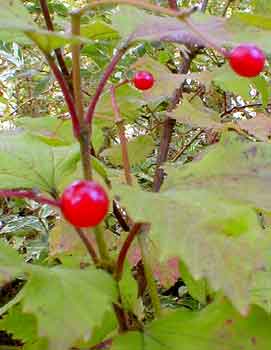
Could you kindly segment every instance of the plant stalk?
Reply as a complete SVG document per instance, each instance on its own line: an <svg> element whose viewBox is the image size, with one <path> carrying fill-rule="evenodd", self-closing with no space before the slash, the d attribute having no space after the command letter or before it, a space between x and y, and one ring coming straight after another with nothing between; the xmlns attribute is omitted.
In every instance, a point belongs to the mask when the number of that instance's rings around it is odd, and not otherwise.
<svg viewBox="0 0 271 350"><path fill-rule="evenodd" d="M87 235L82 229L75 227L74 227L79 237L80 237L86 248L93 261L93 262L97 267L99 264L99 260L95 250L92 244L92 243Z"/></svg>
<svg viewBox="0 0 271 350"><path fill-rule="evenodd" d="M110 258L106 242L104 238L104 232L102 227L100 226L102 225L97 225L94 229L94 231L98 248L101 259L105 262L108 263L110 262Z"/></svg>
<svg viewBox="0 0 271 350"><path fill-rule="evenodd" d="M73 86L75 102L76 109L80 127L78 138L80 146L82 165L84 177L87 180L91 180L92 178L91 153L90 140L91 135L90 130L84 119L84 110L82 98L81 80L80 63L80 43L72 43L72 54L73 70L72 68L73 76ZM72 29L72 34L76 36L80 36L80 16L77 12L71 13Z"/></svg>

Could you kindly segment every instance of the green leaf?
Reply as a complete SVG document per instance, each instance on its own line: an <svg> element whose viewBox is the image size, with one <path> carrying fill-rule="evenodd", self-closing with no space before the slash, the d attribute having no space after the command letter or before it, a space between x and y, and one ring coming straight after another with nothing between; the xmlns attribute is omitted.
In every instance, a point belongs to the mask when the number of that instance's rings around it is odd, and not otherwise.
<svg viewBox="0 0 271 350"><path fill-rule="evenodd" d="M168 176L164 186L164 190L171 190L169 189L202 192L203 197L206 191L214 193L222 199L236 200L267 211L271 210L270 196L271 150L271 145L267 143L261 143L247 142L232 134L228 134L221 139L220 143L209 147L201 158L181 168L173 166L166 167Z"/></svg>
<svg viewBox="0 0 271 350"><path fill-rule="evenodd" d="M15 307L11 308L7 314L0 320L0 329L12 334L14 339L22 340L24 343L33 342L37 337L37 323L35 318L33 315L22 313L20 304L15 306Z"/></svg>
<svg viewBox="0 0 271 350"><path fill-rule="evenodd" d="M254 85L261 95L263 107L266 107L269 101L269 84L268 82L263 76L259 75L258 76L252 79Z"/></svg>
<svg viewBox="0 0 271 350"><path fill-rule="evenodd" d="M152 137L148 135L137 136L135 139L133 139L127 144L130 163L131 165L135 165L142 162L146 160L146 157L151 154L155 146L154 142ZM116 145L102 152L102 155L108 158L110 162L114 165L123 165L122 156L121 145Z"/></svg>
<svg viewBox="0 0 271 350"><path fill-rule="evenodd" d="M65 179L75 171L80 157L78 145L72 145L68 147L52 147L25 133L16 132L6 133L2 132L0 135L0 188L37 188L42 191L53 193Z"/></svg>
<svg viewBox="0 0 271 350"><path fill-rule="evenodd" d="M0 22L0 39L5 40L9 32L13 32L13 34L20 35L24 34L32 40L45 52L50 53L53 49L64 46L69 43L76 42L89 42L89 40L85 38L81 38L66 34L41 30L32 20L30 15L23 4L20 0L9 0L11 1L0 0L1 15Z"/></svg>
<svg viewBox="0 0 271 350"><path fill-rule="evenodd" d="M106 23L102 21L95 21L81 26L81 36L93 40L114 39L118 39L119 37L118 33L116 31L113 27Z"/></svg>
<svg viewBox="0 0 271 350"><path fill-rule="evenodd" d="M16 126L20 127L32 134L38 137L43 141L53 146L69 145L75 142L75 140L72 129L71 120L62 120L56 117L47 116L45 117L37 118L25 117L19 118L15 120Z"/></svg>
<svg viewBox="0 0 271 350"><path fill-rule="evenodd" d="M264 251L270 248L270 236L261 229L256 212L247 206L223 199L223 190L218 189L216 194L203 189L203 184L199 179L200 191L197 185L193 188L185 188L185 180L178 183L182 190L176 186L158 194L145 192L134 189L119 186L115 193L120 197L122 206L126 208L134 221L151 223L150 239L157 250L157 254L163 261L168 258L177 256L184 261L193 277L197 280L205 277L214 291L221 290L228 296L237 309L244 314L248 312L248 306L250 302L249 291L252 282L251 278L260 267L266 266ZM221 161L225 162L225 158L221 157Z"/></svg>
<svg viewBox="0 0 271 350"><path fill-rule="evenodd" d="M90 258L84 245L76 232L73 227L64 220L59 220L50 232L49 241L49 256L54 259L56 258L59 259L64 266L73 267L78 267L79 269L81 263L91 263ZM90 233L89 237L96 250L96 243L94 237Z"/></svg>
<svg viewBox="0 0 271 350"><path fill-rule="evenodd" d="M117 293L115 284L111 276L101 270L98 270L89 268L84 270L72 269L67 269L59 267L53 268L33 267L28 268L30 272L31 276L24 288L24 295L21 301L23 308L23 312L35 315L38 323L38 332L39 336L47 337L49 341L49 349L59 350L68 349L77 341L81 339L91 339L93 329L101 323L106 312L112 310L112 302L117 301Z"/></svg>
<svg viewBox="0 0 271 350"><path fill-rule="evenodd" d="M260 350L268 350L271 345L270 328L271 324L269 316L257 307L253 307L248 317L246 318L241 317L225 299L212 304L199 312L192 312L184 309L169 313L160 319L154 321L147 325L142 333L136 332L129 332L123 335L116 337L113 341L112 350L124 350L128 348L132 350L180 350L180 344L183 350L231 350L242 349L251 350L255 349Z"/></svg>
<svg viewBox="0 0 271 350"><path fill-rule="evenodd" d="M211 128L218 129L222 127L220 120L219 114L215 111L206 107L205 107L203 103L199 97L196 97L190 102L189 97L184 95L182 102L170 115L173 118L183 123L193 127Z"/></svg>
<svg viewBox="0 0 271 350"><path fill-rule="evenodd" d="M237 13L239 14L235 14L235 19L240 21L240 23L244 22L243 23L248 25L257 27L263 29L270 30L271 28L271 17L269 16L256 14L246 13Z"/></svg>
<svg viewBox="0 0 271 350"><path fill-rule="evenodd" d="M254 81L252 79L244 78L239 76L228 67L230 66L223 66L223 67L216 70L215 71L215 76L213 80L215 84L221 88L222 90L231 92L237 95L241 96L245 99L250 99L250 95L251 85Z"/></svg>
<svg viewBox="0 0 271 350"><path fill-rule="evenodd" d="M207 283L205 279L195 280L191 275L185 264L181 261L180 263L180 267L181 277L188 289L189 293L193 298L197 300L202 304L206 304L208 293L208 288Z"/></svg>
<svg viewBox="0 0 271 350"><path fill-rule="evenodd" d="M0 285L4 285L5 283L9 282L15 277L19 274L22 273L22 266L24 262L22 256L19 255L16 250L11 247L6 243L1 240L0 241L0 263L1 267L0 274Z"/></svg>
<svg viewBox="0 0 271 350"><path fill-rule="evenodd" d="M87 341L91 339L94 328L99 327L104 318L106 312L112 312L112 303L117 301L117 291L115 282L110 275L103 271L92 268L82 270L59 267L50 268L46 267L41 267L23 263L15 251L0 242L0 252L1 272L3 276L19 271L24 272L28 276L28 280L20 292L7 304L2 307L0 311L1 315L18 303L22 304L22 312L36 317L37 322L38 332L38 336L47 338L49 343L49 349L59 350L69 349L76 341L83 340Z"/></svg>
<svg viewBox="0 0 271 350"><path fill-rule="evenodd" d="M188 76L180 74L172 74L166 66L147 56L143 57L138 59L136 63L131 67L135 70L145 70L151 72L155 78L155 82L154 86L150 89L145 91L144 94L146 101L158 101L163 100L168 97L171 97L175 89L179 87L184 81Z"/></svg>

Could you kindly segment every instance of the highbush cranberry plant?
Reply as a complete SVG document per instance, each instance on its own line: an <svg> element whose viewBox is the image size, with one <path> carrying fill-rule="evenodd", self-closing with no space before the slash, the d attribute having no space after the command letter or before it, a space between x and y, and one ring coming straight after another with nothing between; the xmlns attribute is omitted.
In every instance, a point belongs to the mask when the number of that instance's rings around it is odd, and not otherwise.
<svg viewBox="0 0 271 350"><path fill-rule="evenodd" d="M40 121L21 118L21 127L13 133L2 132L0 154L1 197L29 199L56 209L57 217L50 239L50 251L47 260L40 263L26 262L8 242L0 241L1 284L20 279L20 288L1 308L0 329L11 335L15 343L14 348L63 350L68 349L205 350L270 349L271 344L269 308L271 298L270 233L270 181L271 161L268 71L268 60L271 17L266 17L263 2L255 0L251 14L241 7L237 17L228 19L226 15L235 9L229 0L215 17L207 15L208 1L202 1L202 7L188 6L180 9L176 1L169 0L167 7L140 0L98 0L73 10L69 13L70 33L63 34L55 30L49 4L44 0L39 1L40 12L48 30L39 29L21 1L0 1L0 8L3 13L0 28L7 36L7 28L26 37L40 50L62 94L69 115L64 122L71 126L73 137L68 143L54 143L50 137L36 128ZM82 55L86 52L95 60L93 47L107 34L119 40L90 94L85 92ZM114 130L116 145L102 152L95 146L96 135L101 135L106 127ZM131 140L129 135L143 114L145 132ZM180 281L185 287L185 294L195 303L185 307L179 286ZM92 16L102 17L105 5L110 14L105 23L92 21ZM80 244L79 250L63 256L61 248ZM165 301L165 295L173 288L177 294L177 300ZM149 174L139 178L146 168L152 168ZM199 157L195 157L193 152L204 147ZM88 38L91 29L99 34L95 37ZM64 51L70 55L71 61L65 59ZM185 133L185 143L179 143ZM240 34L240 22L244 29Z"/></svg>

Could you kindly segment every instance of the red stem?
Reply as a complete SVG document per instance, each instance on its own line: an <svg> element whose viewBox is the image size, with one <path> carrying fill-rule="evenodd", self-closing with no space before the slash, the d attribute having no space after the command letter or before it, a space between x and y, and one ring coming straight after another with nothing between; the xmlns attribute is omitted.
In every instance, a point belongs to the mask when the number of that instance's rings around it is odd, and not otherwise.
<svg viewBox="0 0 271 350"><path fill-rule="evenodd" d="M30 199L35 201L41 204L47 204L56 207L60 208L60 202L56 200L48 198L41 196L38 194L31 191L21 190L0 190L0 197L4 197L21 198Z"/></svg>
<svg viewBox="0 0 271 350"><path fill-rule="evenodd" d="M98 344L97 344L90 348L90 350L98 350L109 349L111 346L113 341L112 339L108 339L104 341Z"/></svg>
<svg viewBox="0 0 271 350"><path fill-rule="evenodd" d="M48 30L50 31L54 31L54 27L50 14L47 2L47 0L40 0L40 3L43 14L46 24ZM54 50L62 73L69 84L70 79L70 75L66 65L60 48L58 48ZM69 85L70 92L72 93L72 87Z"/></svg>
<svg viewBox="0 0 271 350"><path fill-rule="evenodd" d="M113 72L118 63L124 54L128 47L128 41L127 44L123 46L118 50L105 70L105 71L101 79L94 95L89 105L85 118L87 124L91 125L93 118L95 109L100 97L109 78Z"/></svg>
<svg viewBox="0 0 271 350"><path fill-rule="evenodd" d="M94 264L97 266L99 264L99 260L95 250L93 246L91 241L87 235L82 229L75 227L74 227L77 233L81 239L85 246L88 251L88 252L92 259Z"/></svg>
<svg viewBox="0 0 271 350"><path fill-rule="evenodd" d="M141 223L135 223L132 228L125 241L123 245L119 254L116 266L115 277L117 281L121 280L124 266L124 263L129 249L132 243L135 238L140 232L143 224Z"/></svg>
<svg viewBox="0 0 271 350"><path fill-rule="evenodd" d="M72 121L74 134L76 138L78 138L80 133L80 128L79 121L78 119L74 101L69 91L69 89L68 85L61 72L58 68L54 61L54 60L50 55L46 55L49 65L54 74L54 75L60 86L69 110Z"/></svg>
<svg viewBox="0 0 271 350"><path fill-rule="evenodd" d="M168 0L168 4L171 9L176 10L178 9L177 2L176 0Z"/></svg>

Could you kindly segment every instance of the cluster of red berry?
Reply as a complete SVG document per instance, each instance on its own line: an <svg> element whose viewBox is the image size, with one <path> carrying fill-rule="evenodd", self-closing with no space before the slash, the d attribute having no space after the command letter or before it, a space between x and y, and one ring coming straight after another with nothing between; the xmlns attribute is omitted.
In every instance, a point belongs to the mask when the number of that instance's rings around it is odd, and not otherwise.
<svg viewBox="0 0 271 350"><path fill-rule="evenodd" d="M109 208L109 200L107 194L102 186L93 181L80 180L73 183L64 190L60 202L63 215L69 223L77 227L93 227L99 224L105 217ZM245 77L255 77L263 70L265 62L265 55L257 46L250 44L244 44L235 48L228 54L226 56L233 70L239 75ZM140 90L149 90L154 84L154 77L150 72L144 71L138 71L134 76L133 83L136 88Z"/></svg>

